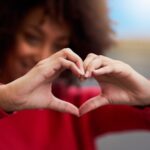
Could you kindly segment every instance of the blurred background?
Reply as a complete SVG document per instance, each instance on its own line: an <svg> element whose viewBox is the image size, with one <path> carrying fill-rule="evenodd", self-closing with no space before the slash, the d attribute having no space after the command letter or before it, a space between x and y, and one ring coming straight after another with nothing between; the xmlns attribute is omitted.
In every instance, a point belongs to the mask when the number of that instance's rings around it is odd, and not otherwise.
<svg viewBox="0 0 150 150"><path fill-rule="evenodd" d="M129 64L135 69L146 77L150 78L150 26L150 0L108 0L109 7L110 11L110 16L113 21L113 28L116 33L116 40L118 41L117 46L112 48L109 52L106 53L106 55L112 58L118 59L128 63ZM98 138L96 142L97 148L99 150L150 150L150 132L140 131L133 132L135 131L131 132L126 132L114 134L109 134Z"/></svg>
<svg viewBox="0 0 150 150"><path fill-rule="evenodd" d="M150 0L125 0L121 1L117 0L108 0L109 7L110 11L110 17L113 21L113 28L116 33L116 39L118 43L117 47L112 48L106 55L107 55L114 58L122 60L128 63L134 68L145 76L149 78L150 78L150 67L149 69L150 61Z"/></svg>

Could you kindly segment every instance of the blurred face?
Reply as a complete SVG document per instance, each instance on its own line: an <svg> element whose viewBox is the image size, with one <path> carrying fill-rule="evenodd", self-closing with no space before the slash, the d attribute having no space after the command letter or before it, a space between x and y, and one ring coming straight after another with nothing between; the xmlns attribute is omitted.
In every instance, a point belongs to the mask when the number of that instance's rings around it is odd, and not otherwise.
<svg viewBox="0 0 150 150"><path fill-rule="evenodd" d="M40 9L36 9L30 13L29 14L25 19L20 29L16 35L16 41L13 48L12 53L7 57L9 58L6 65L6 73L10 75L7 80L13 80L21 76L31 69L37 62L43 59L48 57L57 51L63 48L68 47L69 43L69 39L70 31L66 24L65 23L59 24L51 20L45 16L43 15L43 11ZM43 19L42 21L41 23L41 19Z"/></svg>

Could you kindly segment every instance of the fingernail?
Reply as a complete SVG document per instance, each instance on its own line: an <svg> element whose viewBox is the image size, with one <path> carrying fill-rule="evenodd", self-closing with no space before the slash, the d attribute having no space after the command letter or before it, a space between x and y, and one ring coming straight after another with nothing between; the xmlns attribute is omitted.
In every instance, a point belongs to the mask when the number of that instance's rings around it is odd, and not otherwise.
<svg viewBox="0 0 150 150"><path fill-rule="evenodd" d="M81 71L81 75L84 75L85 73L83 69L81 69L80 73Z"/></svg>
<svg viewBox="0 0 150 150"><path fill-rule="evenodd" d="M90 77L90 72L88 71L87 70L85 76L86 78Z"/></svg>
<svg viewBox="0 0 150 150"><path fill-rule="evenodd" d="M81 69L82 75L86 74L85 73L84 69Z"/></svg>

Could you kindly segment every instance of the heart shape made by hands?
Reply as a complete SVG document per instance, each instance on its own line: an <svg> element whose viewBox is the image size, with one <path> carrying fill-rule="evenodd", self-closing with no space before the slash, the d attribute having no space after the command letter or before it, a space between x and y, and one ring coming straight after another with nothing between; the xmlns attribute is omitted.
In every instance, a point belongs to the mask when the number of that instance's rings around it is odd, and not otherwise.
<svg viewBox="0 0 150 150"><path fill-rule="evenodd" d="M99 88L95 86L87 87L83 87L77 88L79 87L73 86L69 87L67 86L63 83L62 83L57 86L56 85L53 92L55 96L56 95L57 95L61 97L63 99L67 99L67 105L65 100L58 99L64 102L66 103L61 103L61 104L65 106L61 106L65 109L60 111L67 112L68 112L75 115L79 117L86 113L91 111L99 107L100 106L105 105L106 101L105 99L101 97L101 92L100 88ZM79 99L75 99L76 95L79 95ZM60 92L59 95L58 95L58 91ZM83 79L80 80L83 81ZM75 102L72 101L75 100Z"/></svg>

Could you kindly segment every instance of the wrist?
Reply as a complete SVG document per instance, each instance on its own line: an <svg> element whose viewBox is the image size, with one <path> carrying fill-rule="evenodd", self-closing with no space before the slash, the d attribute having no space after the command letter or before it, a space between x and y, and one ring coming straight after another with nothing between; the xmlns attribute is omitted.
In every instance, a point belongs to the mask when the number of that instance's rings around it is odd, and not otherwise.
<svg viewBox="0 0 150 150"><path fill-rule="evenodd" d="M137 95L139 95L140 106L141 105L145 106L150 105L150 81L149 80L145 78L145 80L143 80L143 86L141 86L141 92Z"/></svg>
<svg viewBox="0 0 150 150"><path fill-rule="evenodd" d="M150 80L147 79L147 84L145 86L146 94L145 95L146 97L144 101L146 105L150 105Z"/></svg>
<svg viewBox="0 0 150 150"><path fill-rule="evenodd" d="M14 111L13 102L13 97L11 93L12 93L12 91L9 87L9 84L4 84L0 85L0 108L1 108L7 112L11 112Z"/></svg>

